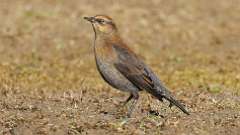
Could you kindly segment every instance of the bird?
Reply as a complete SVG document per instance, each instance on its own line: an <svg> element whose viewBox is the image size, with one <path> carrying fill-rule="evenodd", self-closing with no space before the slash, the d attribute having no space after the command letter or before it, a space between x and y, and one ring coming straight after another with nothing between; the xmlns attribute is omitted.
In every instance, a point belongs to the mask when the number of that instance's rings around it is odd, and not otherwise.
<svg viewBox="0 0 240 135"><path fill-rule="evenodd" d="M145 90L159 100L163 102L163 98L170 102L169 106L170 108L174 105L178 107L181 111L188 115L191 115L180 102L175 99L167 88L163 84L154 72L150 68L150 67L143 62L140 58L123 40L120 35L117 27L115 23L112 18L106 15L96 15L94 16L82 17L86 20L91 23L94 33L94 41L93 48L96 65L97 69L104 80L111 86L116 89L130 93L130 95L124 103L124 105L132 100L127 113L127 117L131 117L131 115L138 101L139 97L139 92Z"/></svg>

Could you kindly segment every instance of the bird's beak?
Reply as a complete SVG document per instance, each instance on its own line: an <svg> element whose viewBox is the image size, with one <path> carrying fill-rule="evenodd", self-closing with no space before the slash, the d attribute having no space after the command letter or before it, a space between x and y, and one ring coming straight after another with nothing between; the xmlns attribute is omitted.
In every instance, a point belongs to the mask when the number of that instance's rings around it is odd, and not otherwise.
<svg viewBox="0 0 240 135"><path fill-rule="evenodd" d="M92 23L96 22L95 21L95 18L93 17L84 17L84 19Z"/></svg>

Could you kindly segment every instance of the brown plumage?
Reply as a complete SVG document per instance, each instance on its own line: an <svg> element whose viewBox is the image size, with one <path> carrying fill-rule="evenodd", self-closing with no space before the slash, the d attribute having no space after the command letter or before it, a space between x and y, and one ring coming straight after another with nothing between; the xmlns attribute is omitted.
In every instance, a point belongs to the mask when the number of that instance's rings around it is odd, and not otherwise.
<svg viewBox="0 0 240 135"><path fill-rule="evenodd" d="M87 20L92 24L95 35L94 46L94 51L96 63L98 70L105 81L113 87L120 90L125 91L130 93L129 97L125 103L133 99L133 101L128 112L128 117L130 117L132 112L139 97L138 91L145 90L157 98L158 98L161 102L163 98L167 99L170 103L170 107L174 105L181 109L185 113L189 115L188 111L176 100L171 96L170 92L166 89L158 78L148 66L125 44L119 35L116 25L110 17L103 15L97 15L93 17L83 17Z"/></svg>

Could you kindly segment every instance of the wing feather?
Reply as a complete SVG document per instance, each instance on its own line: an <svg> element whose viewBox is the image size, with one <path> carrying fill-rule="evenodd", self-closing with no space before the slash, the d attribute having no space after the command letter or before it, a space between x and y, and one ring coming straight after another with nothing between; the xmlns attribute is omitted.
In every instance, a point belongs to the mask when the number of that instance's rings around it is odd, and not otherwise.
<svg viewBox="0 0 240 135"><path fill-rule="evenodd" d="M114 48L118 55L118 59L115 63L115 65L116 69L120 72L129 80L136 86L141 89L151 90L154 89L154 84L153 79L152 79L150 74L151 72L143 62L133 53L132 52L130 53L128 49L120 47L121 46L114 46Z"/></svg>

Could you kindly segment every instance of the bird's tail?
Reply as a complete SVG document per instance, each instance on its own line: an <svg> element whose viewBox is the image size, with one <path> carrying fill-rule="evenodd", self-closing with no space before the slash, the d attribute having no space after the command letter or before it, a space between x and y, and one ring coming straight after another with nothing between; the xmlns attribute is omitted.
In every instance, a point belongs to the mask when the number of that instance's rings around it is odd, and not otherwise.
<svg viewBox="0 0 240 135"><path fill-rule="evenodd" d="M161 96L170 102L169 108L170 107L174 105L176 106L186 114L189 115L191 114L185 109L183 105L176 100L170 95L169 94L167 95L163 95Z"/></svg>
<svg viewBox="0 0 240 135"><path fill-rule="evenodd" d="M159 94L159 91L155 93L152 94L156 96L154 97L157 97L161 102L163 97L164 98L170 102L169 108L170 107L174 106L173 105L177 106L180 110L184 112L185 114L190 115L190 114L181 103L176 100L172 97L170 93L166 88L162 87L161 88L161 94Z"/></svg>

